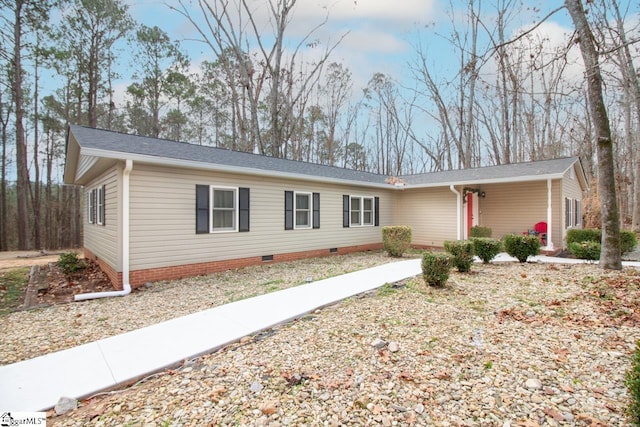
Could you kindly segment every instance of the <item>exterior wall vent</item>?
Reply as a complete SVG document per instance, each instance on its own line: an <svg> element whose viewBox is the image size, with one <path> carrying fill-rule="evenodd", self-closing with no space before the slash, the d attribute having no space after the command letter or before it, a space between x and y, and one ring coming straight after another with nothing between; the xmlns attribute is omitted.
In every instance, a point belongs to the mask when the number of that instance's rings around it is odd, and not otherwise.
<svg viewBox="0 0 640 427"><path fill-rule="evenodd" d="M338 248L330 248L329 251L330 253L334 253L338 252Z"/></svg>
<svg viewBox="0 0 640 427"><path fill-rule="evenodd" d="M269 261L273 261L273 255L265 255L263 256L262 257L262 261L265 262Z"/></svg>

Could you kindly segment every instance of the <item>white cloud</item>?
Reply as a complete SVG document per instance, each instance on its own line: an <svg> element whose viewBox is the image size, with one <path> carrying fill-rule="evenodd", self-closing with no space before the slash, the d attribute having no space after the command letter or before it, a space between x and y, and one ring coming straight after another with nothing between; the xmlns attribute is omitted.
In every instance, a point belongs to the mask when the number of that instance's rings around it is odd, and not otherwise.
<svg viewBox="0 0 640 427"><path fill-rule="evenodd" d="M307 18L315 16L320 16L319 11L329 12L332 19L345 20L369 19L384 21L390 23L411 23L429 16L433 7L434 0L317 0L298 0L296 13L302 17Z"/></svg>

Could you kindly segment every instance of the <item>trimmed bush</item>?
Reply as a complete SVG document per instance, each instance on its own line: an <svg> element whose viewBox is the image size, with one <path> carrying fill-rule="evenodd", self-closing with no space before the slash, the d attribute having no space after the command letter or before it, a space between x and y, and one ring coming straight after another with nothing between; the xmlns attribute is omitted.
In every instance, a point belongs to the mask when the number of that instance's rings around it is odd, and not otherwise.
<svg viewBox="0 0 640 427"><path fill-rule="evenodd" d="M633 250L637 245L637 236L635 232L629 231L621 231L620 240L621 254L624 254Z"/></svg>
<svg viewBox="0 0 640 427"><path fill-rule="evenodd" d="M468 240L459 240L455 241L444 241L444 249L451 255L451 261L453 266L456 267L459 272L468 272L471 270L471 266L473 262L473 243Z"/></svg>
<svg viewBox="0 0 640 427"><path fill-rule="evenodd" d="M473 244L474 248L474 254L478 256L482 260L484 264L488 264L502 249L502 245L501 241L497 239L491 238L481 237L483 238L476 238L472 239Z"/></svg>
<svg viewBox="0 0 640 427"><path fill-rule="evenodd" d="M409 226L382 226L383 246L384 250L392 257L401 257L410 246L412 238L412 228Z"/></svg>
<svg viewBox="0 0 640 427"><path fill-rule="evenodd" d="M599 242L587 241L581 242L573 242L568 245L568 249L573 255L580 259L591 260L598 260L600 257L601 249L601 245Z"/></svg>
<svg viewBox="0 0 640 427"><path fill-rule="evenodd" d="M476 226L472 226L470 230L470 237L473 238L490 238L492 235L492 230L490 227Z"/></svg>
<svg viewBox="0 0 640 427"><path fill-rule="evenodd" d="M599 244L601 241L601 229L569 229L566 236L567 246L568 246L572 243L580 243L586 241L598 242Z"/></svg>
<svg viewBox="0 0 640 427"><path fill-rule="evenodd" d="M422 272L425 283L430 286L442 286L445 284L449 277L451 266L451 259L449 255L445 253L427 252L423 253L422 266Z"/></svg>
<svg viewBox="0 0 640 427"><path fill-rule="evenodd" d="M627 412L632 425L640 427L640 339L636 344L635 350L633 356L631 369L625 374L625 382L629 395L630 400Z"/></svg>
<svg viewBox="0 0 640 427"><path fill-rule="evenodd" d="M87 268L85 262L79 259L77 253L73 252L66 252L59 255L58 265L64 274L69 275L75 273L80 270Z"/></svg>
<svg viewBox="0 0 640 427"><path fill-rule="evenodd" d="M601 244L601 229L571 229L567 231L567 245L572 253L571 248L572 243L594 242ZM637 235L631 231L622 230L620 233L620 246L621 254L624 254L633 250L637 244Z"/></svg>
<svg viewBox="0 0 640 427"><path fill-rule="evenodd" d="M540 252L541 243L539 237L534 235L523 235L509 234L504 236L503 241L505 251L511 256L517 258L519 262L523 263L527 261L528 257L538 255Z"/></svg>

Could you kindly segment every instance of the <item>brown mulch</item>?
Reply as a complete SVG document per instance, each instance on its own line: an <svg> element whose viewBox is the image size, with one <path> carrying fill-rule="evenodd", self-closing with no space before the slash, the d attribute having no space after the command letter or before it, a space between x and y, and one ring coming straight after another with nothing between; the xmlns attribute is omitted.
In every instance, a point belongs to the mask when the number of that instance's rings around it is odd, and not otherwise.
<svg viewBox="0 0 640 427"><path fill-rule="evenodd" d="M50 263L42 268L40 279L45 283L40 283L36 301L37 306L60 304L66 303L74 301L74 296L78 294L93 292L113 291L115 289L108 278L95 262L85 260L87 267L75 273L67 275L61 270L57 263Z"/></svg>

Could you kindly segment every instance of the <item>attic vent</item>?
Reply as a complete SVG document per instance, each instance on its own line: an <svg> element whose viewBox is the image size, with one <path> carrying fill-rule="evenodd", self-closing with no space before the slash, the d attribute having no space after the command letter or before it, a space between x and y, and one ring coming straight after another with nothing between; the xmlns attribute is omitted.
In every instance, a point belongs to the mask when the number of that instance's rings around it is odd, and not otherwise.
<svg viewBox="0 0 640 427"><path fill-rule="evenodd" d="M330 248L329 251L331 253L336 253L338 250L338 248Z"/></svg>
<svg viewBox="0 0 640 427"><path fill-rule="evenodd" d="M265 255L263 256L262 257L262 261L265 262L269 261L273 261L273 255Z"/></svg>

